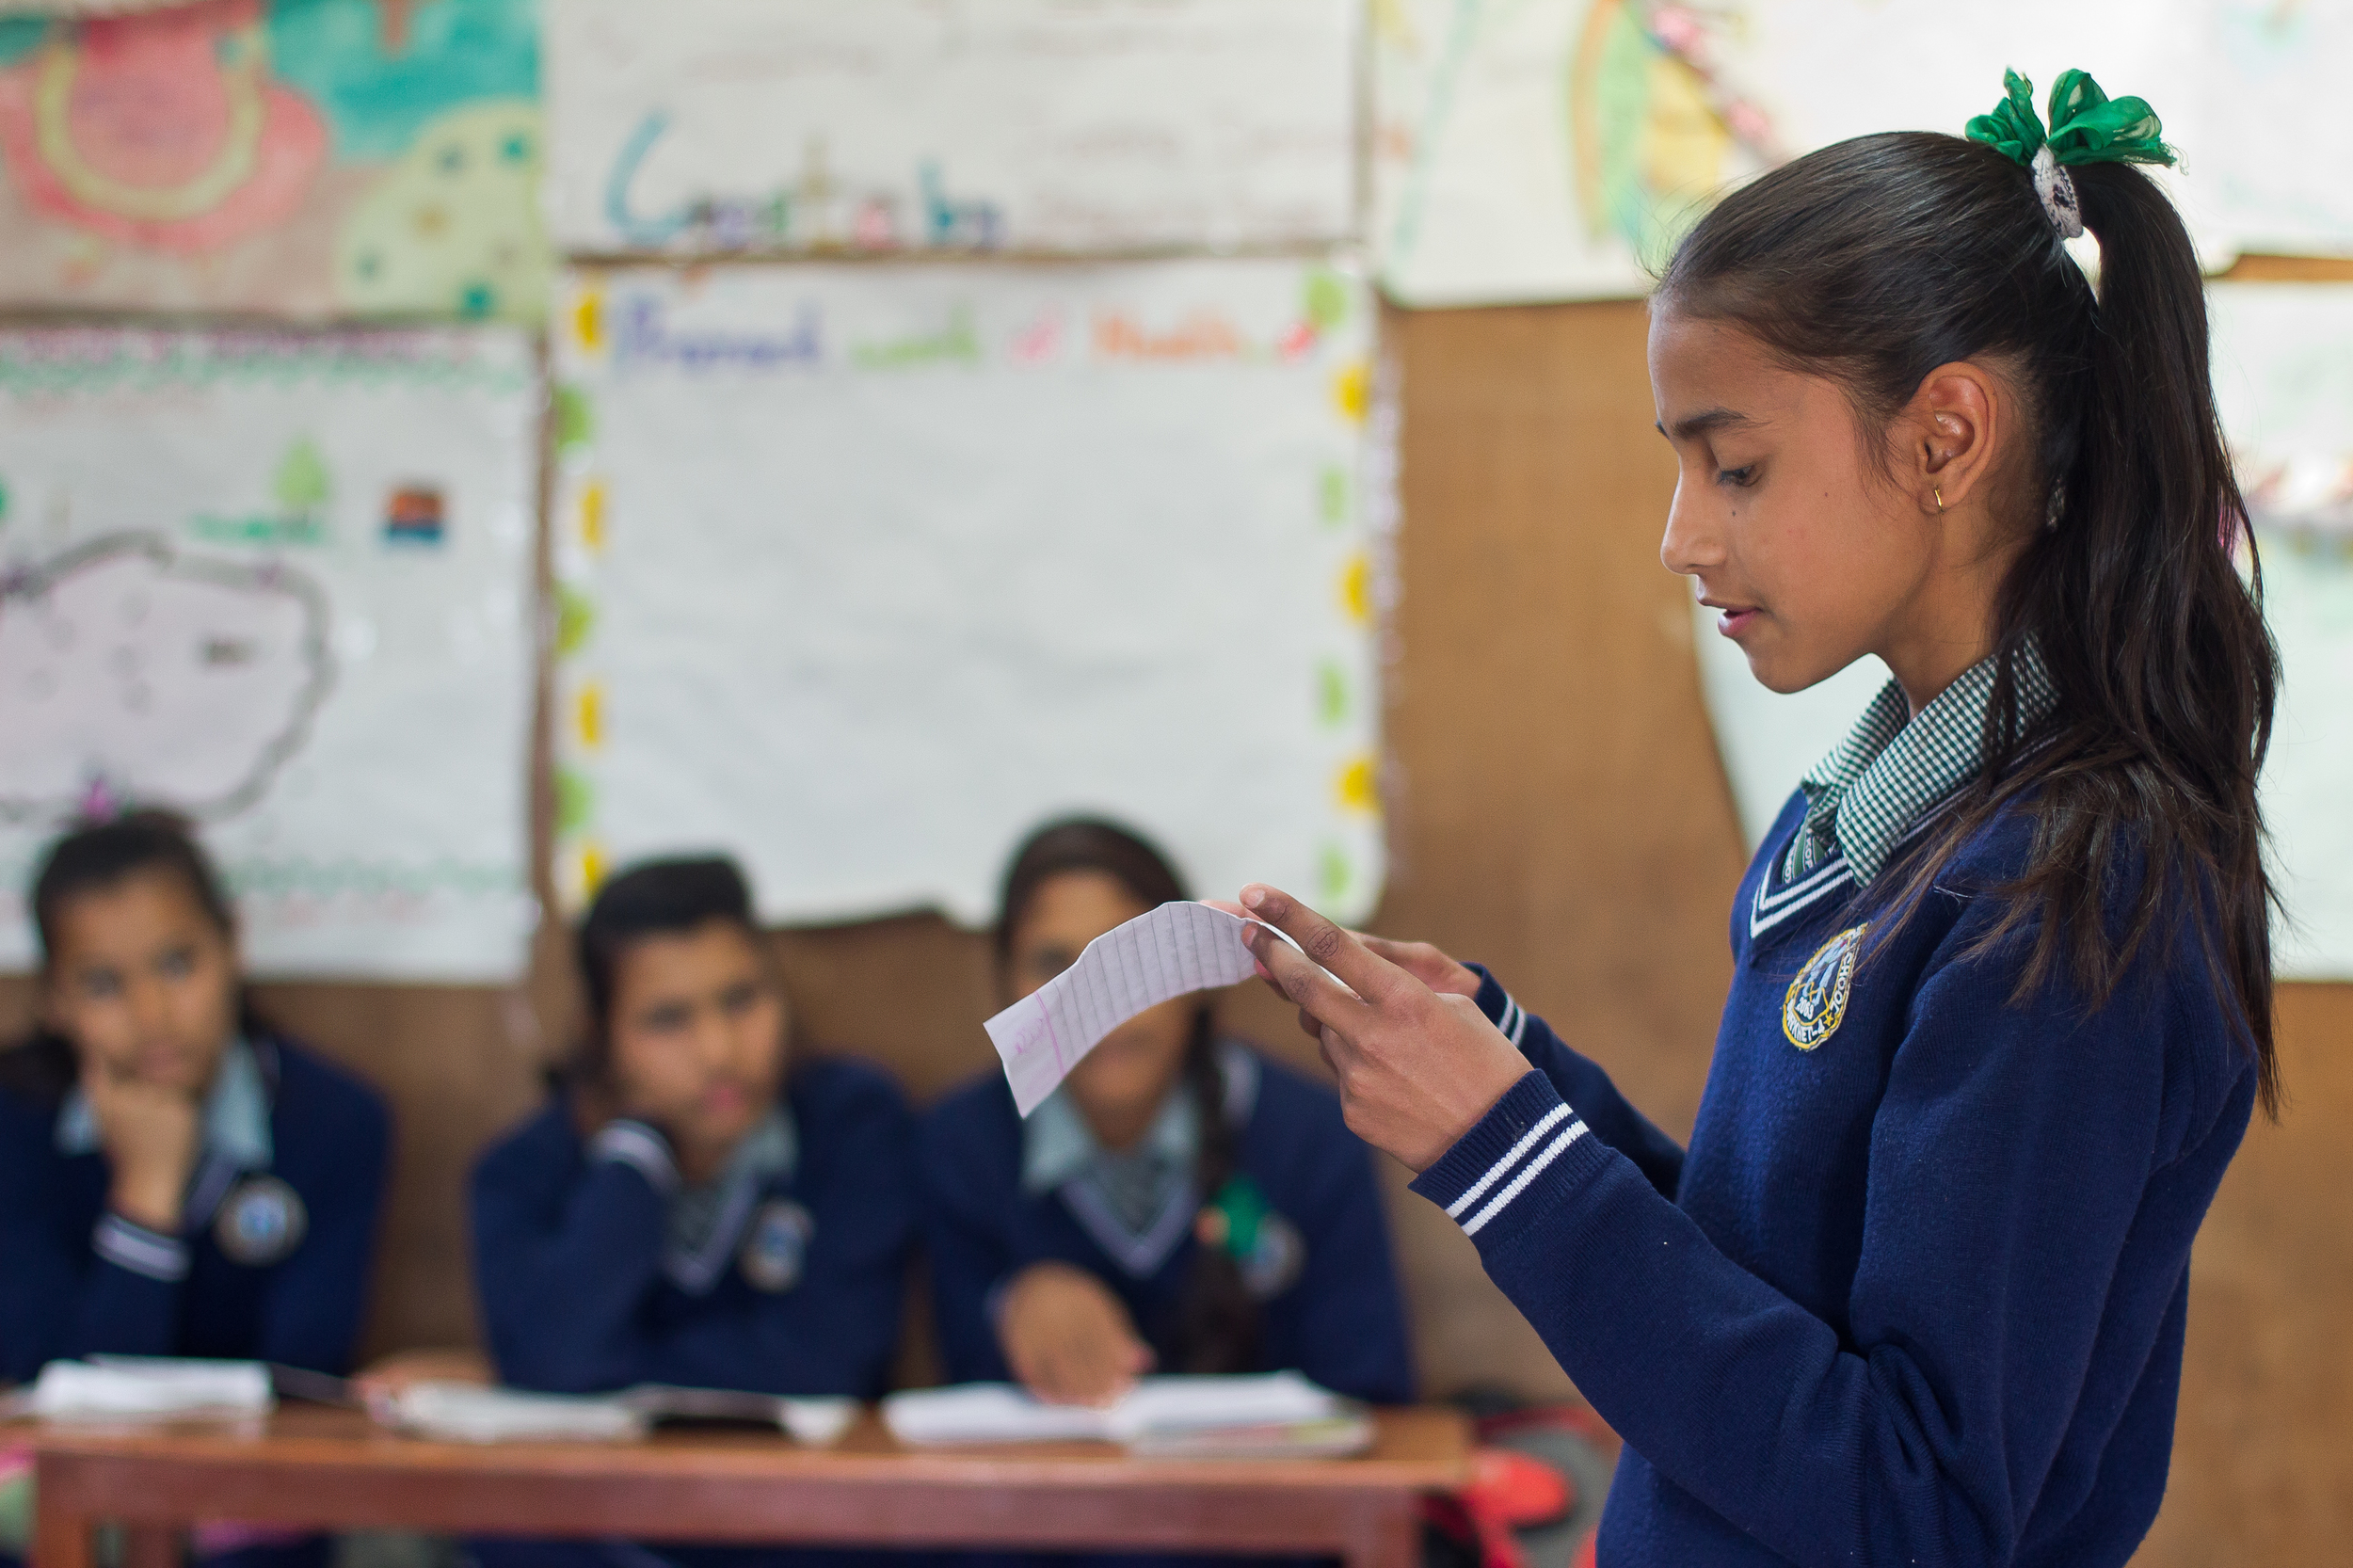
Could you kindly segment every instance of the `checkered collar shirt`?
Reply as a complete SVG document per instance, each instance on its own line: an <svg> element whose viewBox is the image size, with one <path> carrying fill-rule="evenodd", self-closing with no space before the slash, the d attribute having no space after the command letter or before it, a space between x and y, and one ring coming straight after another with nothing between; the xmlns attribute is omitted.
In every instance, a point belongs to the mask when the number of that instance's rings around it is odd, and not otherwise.
<svg viewBox="0 0 2353 1568"><path fill-rule="evenodd" d="M1866 709L1849 736L1801 779L1808 809L1783 864L1784 880L1795 880L1842 852L1859 886L1870 883L1912 827L1967 783L1981 765L1984 718L1998 673L1997 658L1990 656L1966 670L1908 722L1905 694L1892 679ZM2038 723L2056 704L2056 690L2036 647L2028 642L2015 662L2021 731Z"/></svg>

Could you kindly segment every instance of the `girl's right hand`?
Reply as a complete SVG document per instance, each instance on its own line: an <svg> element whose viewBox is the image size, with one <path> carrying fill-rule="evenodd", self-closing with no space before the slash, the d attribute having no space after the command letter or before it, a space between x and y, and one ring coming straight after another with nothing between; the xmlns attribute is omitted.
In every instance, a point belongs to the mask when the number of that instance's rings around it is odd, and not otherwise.
<svg viewBox="0 0 2353 1568"><path fill-rule="evenodd" d="M196 1098L181 1091L119 1073L104 1063L87 1061L80 1078L112 1173L107 1207L123 1218L155 1232L176 1234L181 1224L184 1194L200 1148L200 1123Z"/></svg>
<svg viewBox="0 0 2353 1568"><path fill-rule="evenodd" d="M1137 1335L1127 1310L1112 1292L1090 1273L1067 1264L1043 1261L1019 1272L1007 1287L999 1320L1000 1343L1016 1376L1035 1396L1049 1402L1102 1406L1116 1400L1153 1364L1153 1353Z"/></svg>

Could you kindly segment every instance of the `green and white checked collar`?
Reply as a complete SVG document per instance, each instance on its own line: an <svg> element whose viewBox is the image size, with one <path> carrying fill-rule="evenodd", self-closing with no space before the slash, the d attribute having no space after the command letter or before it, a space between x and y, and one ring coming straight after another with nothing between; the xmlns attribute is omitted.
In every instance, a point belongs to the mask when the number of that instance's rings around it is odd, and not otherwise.
<svg viewBox="0 0 2353 1568"><path fill-rule="evenodd" d="M1963 787L1981 766L1984 716L1998 673L1997 658L1991 656L1971 666L1911 719L1901 685L1891 680L1867 707L1848 737L1802 778L1808 809L1783 862L1784 880L1796 880L1829 859L1833 847L1843 854L1858 886L1871 883L1908 831L1930 810ZM2028 641L2015 663L2021 731L2039 722L2056 705L2057 694L2038 648Z"/></svg>

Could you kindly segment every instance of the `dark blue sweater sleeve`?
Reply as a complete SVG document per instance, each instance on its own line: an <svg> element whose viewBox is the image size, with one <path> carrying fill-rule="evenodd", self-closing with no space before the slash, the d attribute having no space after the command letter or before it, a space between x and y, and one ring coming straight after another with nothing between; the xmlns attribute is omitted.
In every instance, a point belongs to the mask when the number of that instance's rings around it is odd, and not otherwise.
<svg viewBox="0 0 2353 1568"><path fill-rule="evenodd" d="M907 1287L908 1262L916 1222L913 1119L896 1087L878 1072L835 1064L827 1080L827 1093L807 1109L828 1123L823 1189L808 1195L816 1226L805 1289L824 1288L823 1357L838 1380L823 1390L876 1399L884 1392L898 1342ZM781 1367L808 1359L808 1348L791 1342L807 1328L757 1294L746 1297L743 1323L743 1368ZM778 1391L817 1392L808 1387Z"/></svg>
<svg viewBox="0 0 2353 1568"><path fill-rule="evenodd" d="M308 1227L303 1244L272 1269L261 1308L257 1343L260 1358L340 1375L348 1371L364 1311L387 1176L391 1128L389 1112L372 1091L338 1077L307 1107L299 1120L289 1114L280 1132L282 1163L296 1164L306 1173Z"/></svg>
<svg viewBox="0 0 2353 1568"><path fill-rule="evenodd" d="M2169 1020L2198 1008L2141 963L2105 1004L2065 994L2010 1005L2025 935L1973 955L1986 922L1974 914L1961 920L1919 985L1872 1130L1863 1251L1843 1334L1723 1254L1540 1072L1525 1078L1414 1187L1458 1219L1494 1278L1595 1407L1662 1475L1791 1562L1987 1564L2008 1562L2057 1450L2143 1199L2185 1148L2182 1119L2165 1110ZM2196 1135L2243 1124L2251 1070L2204 1111ZM2185 1180L2215 1180L2219 1168L2184 1160Z"/></svg>
<svg viewBox="0 0 2353 1568"><path fill-rule="evenodd" d="M936 1334L947 1376L952 1382L1001 1381L1011 1378L990 1313L990 1296L1014 1270L1016 1261L1001 1221L1017 1199L1011 1176L987 1159L974 1123L993 1109L979 1094L969 1090L952 1096L935 1110L924 1124L920 1148L922 1224L933 1293Z"/></svg>
<svg viewBox="0 0 2353 1568"><path fill-rule="evenodd" d="M552 1146L560 1131L544 1114L484 1158L473 1176L472 1202L474 1263L491 1355L502 1381L521 1387L564 1392L613 1390L642 1380L636 1317L658 1273L664 1237L666 1190L676 1179L666 1144L652 1128L634 1122L611 1123L594 1141L586 1170L575 1176Z"/></svg>
<svg viewBox="0 0 2353 1568"><path fill-rule="evenodd" d="M86 1212L87 1192L77 1204L67 1194L65 1164L50 1152L54 1110L10 1096L0 1096L0 1378L26 1382L49 1360L100 1352L169 1354L174 1347L189 1250L178 1238L155 1233L109 1214L101 1214L97 1230L60 1220L61 1211Z"/></svg>
<svg viewBox="0 0 2353 1568"><path fill-rule="evenodd" d="M1482 965L1468 965L1482 980L1476 1000L1482 1012L1552 1084L1565 1101L1575 1106L1592 1133L1632 1161L1659 1193L1671 1199L1677 1194L1685 1150L1647 1120L1623 1095L1600 1067L1563 1044L1543 1018L1526 1012Z"/></svg>

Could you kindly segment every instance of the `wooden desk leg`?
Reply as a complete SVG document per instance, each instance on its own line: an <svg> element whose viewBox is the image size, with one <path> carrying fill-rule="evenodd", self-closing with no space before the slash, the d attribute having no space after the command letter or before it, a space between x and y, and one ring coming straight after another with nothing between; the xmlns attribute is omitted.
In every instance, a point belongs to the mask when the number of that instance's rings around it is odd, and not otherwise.
<svg viewBox="0 0 2353 1568"><path fill-rule="evenodd" d="M1345 1560L1345 1568L1418 1568L1421 1559L1420 1511L1416 1498L1392 1496L1368 1502L1358 1515Z"/></svg>
<svg viewBox="0 0 2353 1568"><path fill-rule="evenodd" d="M31 1559L32 1568L94 1568L93 1538L94 1521L88 1517L69 1512L64 1506L53 1500L50 1488L37 1486L35 1535Z"/></svg>
<svg viewBox="0 0 2353 1568"><path fill-rule="evenodd" d="M180 1530L172 1525L149 1525L124 1526L121 1568L183 1568L184 1554ZM47 1568L47 1564L36 1564L34 1568Z"/></svg>

